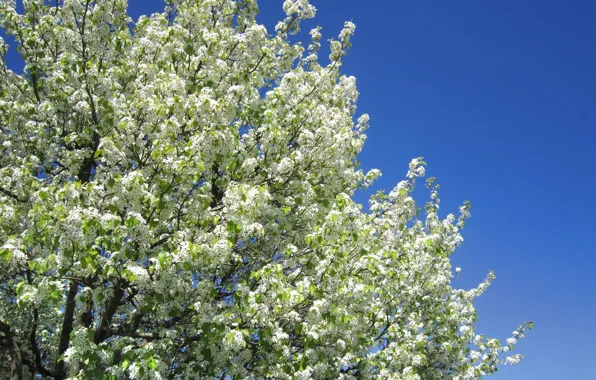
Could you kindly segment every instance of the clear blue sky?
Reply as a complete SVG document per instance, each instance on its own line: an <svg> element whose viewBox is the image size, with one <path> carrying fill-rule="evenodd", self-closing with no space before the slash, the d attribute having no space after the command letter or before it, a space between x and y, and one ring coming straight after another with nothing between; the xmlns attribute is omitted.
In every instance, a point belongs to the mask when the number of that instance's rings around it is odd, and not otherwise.
<svg viewBox="0 0 596 380"><path fill-rule="evenodd" d="M375 188L391 189L404 175L410 158L424 156L429 165L428 173L437 177L442 186L442 211L455 211L462 200L471 200L473 217L464 231L465 241L452 260L464 269L455 286L470 287L481 281L489 269L494 269L498 279L477 304L479 311L478 327L481 332L504 339L524 320L534 320L535 328L518 347L526 358L515 368L505 368L492 378L518 380L595 379L596 342L596 232L594 188L596 184L596 48L596 2L576 0L399 1L311 0L318 9L317 19L307 24L305 30L317 24L323 27L324 38L337 35L346 19L357 25L353 48L344 64L344 73L357 76L360 93L359 112L370 113L372 126L361 159L364 168L380 168L384 174ZM261 0L260 20L272 30L275 18L280 17L282 0ZM161 0L129 0L131 16L136 20L140 14L161 11Z"/></svg>

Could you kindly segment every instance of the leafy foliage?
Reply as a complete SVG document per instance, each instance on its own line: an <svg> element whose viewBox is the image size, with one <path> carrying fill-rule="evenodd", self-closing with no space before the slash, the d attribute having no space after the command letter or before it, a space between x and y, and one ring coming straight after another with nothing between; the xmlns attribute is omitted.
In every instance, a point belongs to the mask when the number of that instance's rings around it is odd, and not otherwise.
<svg viewBox="0 0 596 380"><path fill-rule="evenodd" d="M502 357L524 335L525 324L504 344L474 333L476 314L472 301L486 289L493 276L473 290L453 289L450 256L462 240L460 232L470 211L466 203L458 216L438 217L438 187L430 181L431 199L421 220L411 195L417 178L424 176L424 162L413 159L406 177L392 192L374 195L368 212L352 201L355 190L368 187L381 172L363 173L356 158L366 139L367 114L354 121L357 96L355 78L339 73L355 27L349 21L331 45L330 64L319 64L321 32L314 28L308 48L289 41L288 35L299 31L301 21L316 14L307 0L289 0L282 4L287 17L269 32L254 20L258 10L255 0L171 0L163 13L140 18L132 28L124 0L24 0L24 13L17 13L14 2L1 0L0 18L3 29L15 37L26 66L23 75L11 71L3 60L0 67L0 293L0 378L276 378L322 378L472 379L495 371L500 363L516 363L520 356Z"/></svg>

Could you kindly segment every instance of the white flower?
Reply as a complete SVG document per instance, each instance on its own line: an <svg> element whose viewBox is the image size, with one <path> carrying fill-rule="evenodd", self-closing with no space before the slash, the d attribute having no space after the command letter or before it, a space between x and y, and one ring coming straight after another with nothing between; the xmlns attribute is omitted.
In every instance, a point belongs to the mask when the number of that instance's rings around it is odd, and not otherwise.
<svg viewBox="0 0 596 380"><path fill-rule="evenodd" d="M521 355L518 354L507 357L505 360L505 364L510 365L515 365L519 363L521 359Z"/></svg>
<svg viewBox="0 0 596 380"><path fill-rule="evenodd" d="M414 366L418 366L422 365L423 361L423 358L419 355L415 355L412 359L412 365Z"/></svg>
<svg viewBox="0 0 596 380"><path fill-rule="evenodd" d="M237 330L232 330L227 334L225 338L225 342L228 344L231 349L236 350L240 349L246 345L242 332L241 332Z"/></svg>

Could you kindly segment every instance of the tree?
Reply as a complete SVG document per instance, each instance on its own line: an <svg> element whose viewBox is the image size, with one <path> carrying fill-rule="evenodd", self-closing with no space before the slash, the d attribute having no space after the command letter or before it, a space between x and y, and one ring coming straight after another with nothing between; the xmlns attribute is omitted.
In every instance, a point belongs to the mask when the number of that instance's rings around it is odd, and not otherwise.
<svg viewBox="0 0 596 380"><path fill-rule="evenodd" d="M519 355L503 358L531 324L524 324L504 343L475 334L476 310L471 302L487 288L494 275L472 290L453 289L450 256L462 240L460 231L469 215L468 203L442 221L438 215L438 185L429 179L430 198L421 217L411 196L416 180L424 175L424 161L412 160L406 178L390 192L372 195L368 212L352 200L355 190L368 187L381 173L376 169L364 174L356 160L365 140L369 117L364 114L354 123L357 95L355 78L339 74L342 62L355 27L350 21L330 44L329 65L319 63L321 31L314 28L308 48L288 40L304 19L315 17L315 8L305 0L288 0L282 4L287 17L269 32L255 21L256 0L171 0L163 13L141 18L133 25L126 12L127 0L24 0L24 13L16 12L14 1L1 0L0 18L3 29L15 38L26 66L23 75L11 71L3 59L0 69L0 228L0 378L132 378L322 378L471 379L496 371L500 364L518 362Z"/></svg>

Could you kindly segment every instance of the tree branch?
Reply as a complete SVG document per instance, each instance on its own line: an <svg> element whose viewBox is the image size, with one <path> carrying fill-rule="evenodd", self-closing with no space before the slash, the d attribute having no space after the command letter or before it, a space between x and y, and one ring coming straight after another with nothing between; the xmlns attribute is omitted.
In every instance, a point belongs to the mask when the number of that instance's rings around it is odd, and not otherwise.
<svg viewBox="0 0 596 380"><path fill-rule="evenodd" d="M109 327L111 323L113 317L121 300L124 295L124 290L121 282L117 282L115 285L114 293L108 304L105 309L103 316L102 316L100 324L95 332L94 337L94 343L98 344L105 340L109 335Z"/></svg>
<svg viewBox="0 0 596 380"><path fill-rule="evenodd" d="M0 192L4 194L9 197L10 197L20 202L24 202L25 201L9 190L4 188L5 187L0 186Z"/></svg>
<svg viewBox="0 0 596 380"><path fill-rule="evenodd" d="M153 249L163 244L169 240L170 236L168 235L155 242L151 244L150 249Z"/></svg>
<svg viewBox="0 0 596 380"><path fill-rule="evenodd" d="M70 345L70 335L73 329L73 324L75 307L76 305L75 298L78 291L79 284L76 281L71 283L67 296L67 299L65 307L64 318L61 331L58 349L58 353L56 367L56 378L61 379L66 378L66 370L65 363L62 357Z"/></svg>
<svg viewBox="0 0 596 380"><path fill-rule="evenodd" d="M43 366L41 359L41 353L39 347L37 343L37 339L36 335L39 317L39 313L37 308L34 308L33 313L33 321L29 338L30 340L31 349L34 355L35 362L33 367L37 369L41 374L52 377L56 377L56 374Z"/></svg>

